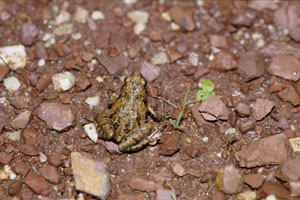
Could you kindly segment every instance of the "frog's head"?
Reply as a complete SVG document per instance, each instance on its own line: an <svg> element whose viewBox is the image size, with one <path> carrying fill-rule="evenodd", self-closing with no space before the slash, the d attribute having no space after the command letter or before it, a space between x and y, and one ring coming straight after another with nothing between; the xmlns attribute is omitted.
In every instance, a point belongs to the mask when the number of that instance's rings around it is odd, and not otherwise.
<svg viewBox="0 0 300 200"><path fill-rule="evenodd" d="M127 77L125 81L125 87L123 89L127 94L136 95L144 95L145 91L145 87L146 83L145 79L143 78L140 72L134 72L132 75Z"/></svg>

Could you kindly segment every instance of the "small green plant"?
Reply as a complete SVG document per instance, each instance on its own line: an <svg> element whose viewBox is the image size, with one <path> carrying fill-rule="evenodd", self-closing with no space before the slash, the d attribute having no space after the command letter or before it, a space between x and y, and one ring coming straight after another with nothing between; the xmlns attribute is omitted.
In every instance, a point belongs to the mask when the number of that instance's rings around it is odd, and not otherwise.
<svg viewBox="0 0 300 200"><path fill-rule="evenodd" d="M234 132L229 139L228 143L229 142L230 145L236 138L237 136L237 134L238 133Z"/></svg>
<svg viewBox="0 0 300 200"><path fill-rule="evenodd" d="M203 100L211 96L214 96L215 94L214 90L215 88L214 84L211 80L207 79L201 79L201 83L202 89L197 92L196 96L196 100L199 101Z"/></svg>
<svg viewBox="0 0 300 200"><path fill-rule="evenodd" d="M79 66L73 65L72 68L77 70L81 72L82 72L82 70Z"/></svg>
<svg viewBox="0 0 300 200"><path fill-rule="evenodd" d="M171 196L172 200L177 200L177 198L175 194L173 193L171 193Z"/></svg>
<svg viewBox="0 0 300 200"><path fill-rule="evenodd" d="M185 95L183 104L182 109L175 123L173 120L169 119L171 120L169 120L171 125L176 129L181 129L185 127L181 126L180 127L180 123L185 109L187 103L187 99L190 88L187 88L186 94Z"/></svg>

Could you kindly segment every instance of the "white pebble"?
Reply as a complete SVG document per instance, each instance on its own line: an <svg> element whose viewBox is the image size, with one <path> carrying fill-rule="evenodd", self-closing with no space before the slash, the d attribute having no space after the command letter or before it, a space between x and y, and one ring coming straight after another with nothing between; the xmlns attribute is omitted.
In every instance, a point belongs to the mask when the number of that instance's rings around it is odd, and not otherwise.
<svg viewBox="0 0 300 200"><path fill-rule="evenodd" d="M66 22L70 20L70 13L66 12L61 12L55 19L55 25L58 25Z"/></svg>
<svg viewBox="0 0 300 200"><path fill-rule="evenodd" d="M101 55L102 51L101 49L96 49L95 52L97 55Z"/></svg>
<svg viewBox="0 0 300 200"><path fill-rule="evenodd" d="M97 142L98 136L95 125L94 123L92 123L84 125L84 129L86 133L88 136L92 141Z"/></svg>
<svg viewBox="0 0 300 200"><path fill-rule="evenodd" d="M103 19L105 18L103 13L100 11L93 11L92 16L91 14L91 18L94 20L98 20Z"/></svg>
<svg viewBox="0 0 300 200"><path fill-rule="evenodd" d="M222 157L222 153L220 151L218 154L217 152L217 157L221 158Z"/></svg>
<svg viewBox="0 0 300 200"><path fill-rule="evenodd" d="M5 66L5 63L8 64L9 68L10 68L13 70L24 68L26 64L26 54L25 47L22 45L15 45L13 46L7 46L0 48L0 56L3 58L1 59L0 60L0 66ZM2 61L2 59L4 60L5 62Z"/></svg>
<svg viewBox="0 0 300 200"><path fill-rule="evenodd" d="M16 174L12 173L11 175L10 173L10 179L13 180L17 177Z"/></svg>
<svg viewBox="0 0 300 200"><path fill-rule="evenodd" d="M93 106L98 106L100 102L100 97L98 96L94 96L92 97L88 97L85 101L88 105Z"/></svg>
<svg viewBox="0 0 300 200"><path fill-rule="evenodd" d="M82 35L82 34L78 32L79 33L77 33L72 34L71 38L72 36L72 39L77 40L81 39Z"/></svg>
<svg viewBox="0 0 300 200"><path fill-rule="evenodd" d="M214 58L214 55L212 54L211 55L210 54L208 58L211 62Z"/></svg>
<svg viewBox="0 0 300 200"><path fill-rule="evenodd" d="M276 196L272 194L273 195L268 195L266 198L266 200L277 200Z"/></svg>
<svg viewBox="0 0 300 200"><path fill-rule="evenodd" d="M257 172L260 173L264 172L263 171L263 167L260 167Z"/></svg>
<svg viewBox="0 0 300 200"><path fill-rule="evenodd" d="M171 22L170 26L172 31L175 31L180 29L180 26L177 24L173 22Z"/></svg>
<svg viewBox="0 0 300 200"><path fill-rule="evenodd" d="M265 41L263 39L259 39L256 44L257 47L260 48L264 46L265 45Z"/></svg>
<svg viewBox="0 0 300 200"><path fill-rule="evenodd" d="M135 11L129 12L127 15L127 17L133 21L133 22L138 23L146 24L148 21L149 15L150 14L144 11L136 10Z"/></svg>
<svg viewBox="0 0 300 200"><path fill-rule="evenodd" d="M56 27L53 31L54 34L59 36L69 34L71 34L73 30L73 25L69 23L65 23L63 24L62 24ZM50 44L53 44L51 41Z"/></svg>
<svg viewBox="0 0 300 200"><path fill-rule="evenodd" d="M44 66L46 62L45 63L45 59L40 59L38 62L38 66L41 67L43 67Z"/></svg>
<svg viewBox="0 0 300 200"><path fill-rule="evenodd" d="M20 87L21 85L18 79L14 77L9 77L5 79L4 80L4 84L5 88L9 91L17 91Z"/></svg>
<svg viewBox="0 0 300 200"><path fill-rule="evenodd" d="M300 152L300 137L295 137L297 138L291 138L290 137L289 142L292 148L293 152Z"/></svg>
<svg viewBox="0 0 300 200"><path fill-rule="evenodd" d="M77 6L75 12L74 17L75 21L76 21L83 24L87 22L87 17L88 19L89 14L87 10L79 6Z"/></svg>
<svg viewBox="0 0 300 200"><path fill-rule="evenodd" d="M100 83L104 81L102 77L98 76L97 78L96 76L96 81Z"/></svg>
<svg viewBox="0 0 300 200"><path fill-rule="evenodd" d="M75 82L75 77L72 73L68 72L62 72L64 73L60 73L53 75L52 80L54 87L55 90L60 91L65 91L70 89L74 86Z"/></svg>
<svg viewBox="0 0 300 200"><path fill-rule="evenodd" d="M40 152L39 153L39 158L41 163L43 163L47 161L47 157L44 153Z"/></svg>
<svg viewBox="0 0 300 200"><path fill-rule="evenodd" d="M162 19L166 20L167 21L171 21L171 18L168 12L163 12L161 15Z"/></svg>
<svg viewBox="0 0 300 200"><path fill-rule="evenodd" d="M124 3L127 4L131 4L136 3L137 0L124 0Z"/></svg>
<svg viewBox="0 0 300 200"><path fill-rule="evenodd" d="M199 58L198 54L194 52L191 52L189 55L188 59L189 63L193 66L198 66Z"/></svg>
<svg viewBox="0 0 300 200"><path fill-rule="evenodd" d="M139 35L145 30L146 26L145 24L141 23L137 23L134 27L134 33L137 35Z"/></svg>
<svg viewBox="0 0 300 200"><path fill-rule="evenodd" d="M208 142L208 137L204 137L202 138L203 142Z"/></svg>
<svg viewBox="0 0 300 200"><path fill-rule="evenodd" d="M168 62L168 58L166 53L162 52L159 53L155 55L151 58L151 63L155 65L162 65L167 63Z"/></svg>
<svg viewBox="0 0 300 200"><path fill-rule="evenodd" d="M3 136L5 137L3 138L13 141L19 141L20 139L20 137L21 131L14 131L10 132L5 132Z"/></svg>

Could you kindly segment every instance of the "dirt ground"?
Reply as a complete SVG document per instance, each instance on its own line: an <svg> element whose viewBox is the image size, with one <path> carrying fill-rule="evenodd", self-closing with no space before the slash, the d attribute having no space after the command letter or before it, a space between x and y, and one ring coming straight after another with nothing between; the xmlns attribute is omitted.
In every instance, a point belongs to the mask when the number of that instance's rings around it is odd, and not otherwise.
<svg viewBox="0 0 300 200"><path fill-rule="evenodd" d="M0 199L129 199L186 200L207 199L300 199L300 114L300 98L299 94L300 84L300 28L299 1L264 0L256 1L181 0L112 0L108 1L86 0L0 0L0 181ZM116 144L93 136L85 128L99 111L110 112L108 104L110 90L118 94L126 77L138 70L147 81L147 101L155 111L176 121L186 105L182 116L179 121L180 128L172 126L169 120L160 123L164 125L159 142L154 145L148 145L138 152L126 153L119 152ZM205 90L204 79L212 80L214 94L197 101L197 92ZM84 167L76 162L75 155L84 156L86 166L95 166L90 173L82 173ZM99 186L90 177L95 171L96 177L108 177L107 182L93 192ZM149 114L146 121L155 121L154 117ZM79 183L82 177L88 178L87 182ZM99 172L99 165L106 166ZM183 99L188 90L187 100Z"/></svg>

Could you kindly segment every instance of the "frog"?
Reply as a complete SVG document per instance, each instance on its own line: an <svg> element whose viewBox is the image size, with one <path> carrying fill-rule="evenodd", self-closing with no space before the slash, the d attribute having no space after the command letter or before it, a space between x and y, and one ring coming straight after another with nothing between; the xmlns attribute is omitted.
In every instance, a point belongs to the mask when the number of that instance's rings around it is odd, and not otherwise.
<svg viewBox="0 0 300 200"><path fill-rule="evenodd" d="M96 124L96 128L99 138L106 140L111 140L118 144L119 151L124 153L127 152L137 152L149 144L151 145L156 144L160 137L161 131L160 133L161 126L159 122L164 120L164 116L157 113L147 102L146 81L143 77L140 72L136 71L126 78L119 95L109 100L109 105L111 105L109 115L102 111L98 112L95 120ZM153 115L154 121L148 121L147 118L149 115Z"/></svg>

